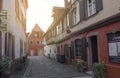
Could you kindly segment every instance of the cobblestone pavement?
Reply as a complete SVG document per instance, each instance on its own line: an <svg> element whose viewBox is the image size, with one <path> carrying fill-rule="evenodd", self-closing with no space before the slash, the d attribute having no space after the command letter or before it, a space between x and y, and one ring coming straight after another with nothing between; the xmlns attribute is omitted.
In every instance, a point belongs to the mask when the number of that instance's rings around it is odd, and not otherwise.
<svg viewBox="0 0 120 78"><path fill-rule="evenodd" d="M27 59L26 62L26 63L22 68L21 70L17 70L13 72L10 76L10 78L23 78L23 74L24 75L27 68L29 64L29 61L31 60Z"/></svg>
<svg viewBox="0 0 120 78"><path fill-rule="evenodd" d="M33 57L29 57L30 61L29 65L25 73L23 78L93 78L87 74L78 72L74 69L67 65L59 63L57 61L46 58L47 57L40 56L36 57L37 56Z"/></svg>

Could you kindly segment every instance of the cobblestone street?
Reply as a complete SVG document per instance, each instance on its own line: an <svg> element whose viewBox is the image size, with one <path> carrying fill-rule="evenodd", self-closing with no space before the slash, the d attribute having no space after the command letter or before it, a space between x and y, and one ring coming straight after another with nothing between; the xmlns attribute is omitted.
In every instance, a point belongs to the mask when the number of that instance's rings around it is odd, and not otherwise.
<svg viewBox="0 0 120 78"><path fill-rule="evenodd" d="M84 73L77 72L76 70L67 65L58 63L57 61L50 59L49 59L45 57L29 57L30 61L29 65L25 73L23 78L92 78L92 77Z"/></svg>

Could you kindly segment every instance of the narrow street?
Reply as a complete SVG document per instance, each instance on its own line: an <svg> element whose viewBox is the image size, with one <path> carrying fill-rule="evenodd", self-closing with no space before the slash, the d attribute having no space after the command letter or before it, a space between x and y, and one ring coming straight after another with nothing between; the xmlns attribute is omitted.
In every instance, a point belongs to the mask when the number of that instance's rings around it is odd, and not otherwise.
<svg viewBox="0 0 120 78"><path fill-rule="evenodd" d="M42 56L36 56L38 57L34 56L31 56L33 57L29 57L30 61L29 65L25 73L23 78L92 78L92 77L86 74L78 72L74 69L70 67L67 65L58 63L57 61L50 59L47 58Z"/></svg>

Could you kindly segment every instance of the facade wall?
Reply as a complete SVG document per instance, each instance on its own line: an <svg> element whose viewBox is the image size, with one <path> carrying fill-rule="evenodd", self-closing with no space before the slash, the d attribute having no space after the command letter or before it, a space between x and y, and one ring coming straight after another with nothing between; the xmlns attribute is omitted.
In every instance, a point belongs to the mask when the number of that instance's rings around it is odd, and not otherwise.
<svg viewBox="0 0 120 78"><path fill-rule="evenodd" d="M38 25L36 24L32 30L32 32L28 35L27 40L28 38L27 46L28 44L28 55L31 56L43 56L44 54L44 46L43 42L44 44L43 37L44 32L40 29Z"/></svg>
<svg viewBox="0 0 120 78"><path fill-rule="evenodd" d="M54 22L49 30L47 31L46 36L46 42L51 43L56 43L57 50L57 54L60 55L60 59L58 55L57 59L60 61L62 60L67 63L70 64L74 65L76 60L83 59L85 62L86 60L88 70L92 70L93 64L97 62L104 62L106 67L106 72L107 78L116 78L120 77L119 73L120 68L119 52L118 53L114 53L115 51L119 51L119 40L120 24L120 18L119 20L120 14L119 8L120 2L117 0L111 1L111 2L108 0L92 0L95 1L102 1L102 5L98 7L100 8L101 6L101 10L98 11L94 14L90 16L89 17L88 7L86 12L86 7L82 7L83 3L81 2L88 1L93 1L91 0L74 0L71 5L71 3L67 3L67 6L65 6L66 11L64 12L63 10L63 13L59 19L58 21L54 20ZM64 24L65 23L64 19L68 14L69 16L69 26L67 27L67 24ZM53 31L55 28L59 28L60 29L56 29L57 34L54 36L51 34L48 33L53 33ZM83 19L81 11L81 8L83 13L85 12L86 17ZM80 12L78 13L74 13L78 11L78 9L76 10L74 9L79 8L80 10ZM98 4L99 5L101 4L99 2L99 4L96 3L96 8ZM67 29L65 31L64 29L65 25ZM58 25L62 22L63 23L62 25ZM117 45L117 50L116 47L113 47ZM71 31L69 32L67 32L67 30ZM80 16L80 19L77 18ZM67 0L64 1L67 2ZM117 40L116 41L116 42L113 41ZM112 37L111 35L112 32ZM112 49L109 48L111 47ZM111 60L112 58L112 62Z"/></svg>
<svg viewBox="0 0 120 78"><path fill-rule="evenodd" d="M28 40L28 55L31 56L40 56L44 55L44 45L42 44L37 44L37 41L43 41L39 39L37 39L32 38ZM32 41L32 44L29 42ZM33 51L33 54L30 52ZM41 53L38 52L42 51L41 52Z"/></svg>
<svg viewBox="0 0 120 78"><path fill-rule="evenodd" d="M6 56L12 58L13 60L13 64L12 66L13 70L17 68L18 66L19 68L20 62L20 58L22 58L26 56L26 41L27 43L26 36L26 29L25 31L26 25L26 11L28 6L27 4L27 0L26 0L26 4L24 6L22 2L21 2L22 0L0 0L1 1L3 1L0 4L2 4L1 12L4 12L2 11L6 12L6 16L8 17L4 18L5 19L4 23L6 24L6 31L0 30L1 32L1 38L0 36L1 40L0 38L1 42L1 54L0 58L2 56ZM21 10L19 14L16 13L16 8L20 10ZM19 6L20 7L16 7L16 1L18 1L18 4L21 4L17 6ZM24 23L23 21L24 19ZM1 17L2 19L2 16ZM18 18L19 17L21 18Z"/></svg>
<svg viewBox="0 0 120 78"><path fill-rule="evenodd" d="M22 39L25 44L26 42L26 35L22 25L20 21L17 21L17 19L15 11L15 0L9 0L9 4L8 5L8 0L3 0L3 8L1 9L9 11L8 12L8 17L7 21L8 27L8 32L12 34L13 36L14 34L15 40L15 45L14 49L15 53L15 58L19 58L20 56L20 39ZM3 41L2 51L6 50L5 49L4 43L5 41L4 40L6 39L3 39ZM22 56L26 55L26 52L24 52L24 46L23 49L23 55ZM21 6L19 7L23 9L25 7L23 5L19 5ZM22 11L25 18L25 13L26 13L25 11L24 13L25 9ZM3 38L5 37L5 33L3 33Z"/></svg>
<svg viewBox="0 0 120 78"><path fill-rule="evenodd" d="M87 62L86 60L88 67L88 69L91 70L91 66L92 60L91 60L92 58L91 53L92 55L91 48L91 44L90 46L91 41L90 43L89 38L93 36L97 36L98 48L98 58L99 60L97 61L102 62L104 62L106 66L106 72L107 78L119 78L120 76L119 74L120 70L120 66L119 66L120 64L117 62L113 62L109 60L109 54L108 45L108 41L107 34L110 33L114 33L120 31L120 21L118 22L106 25L103 27L87 32L86 32L82 34L80 34L76 36L72 37L69 39L59 44L59 46L66 44L68 44L70 48L71 44L71 42L77 40L75 39L80 39L84 37L86 38L88 43L88 47L86 47L87 53L86 52L87 56ZM80 59L82 58L80 58L75 55L74 55L74 59L70 59L70 56L66 57L66 61L68 64L75 64L74 62L76 61L74 60ZM60 52L63 52L62 48L61 50L60 48ZM70 60L72 60L72 63L70 63ZM75 54L75 50L74 53Z"/></svg>
<svg viewBox="0 0 120 78"><path fill-rule="evenodd" d="M107 73L108 78L119 78L120 76L119 74L120 70L120 64L118 63L112 62L108 59L110 59L109 56L108 43L107 34L110 33L114 33L120 31L120 20L119 22L108 25L105 26L105 27L98 29L99 35L99 41L100 45L99 43L100 47L99 46L100 50L100 61L101 61L105 62Z"/></svg>
<svg viewBox="0 0 120 78"><path fill-rule="evenodd" d="M81 31L86 28L89 27L94 24L101 21L107 19L105 18L109 18L114 15L119 14L119 6L120 2L118 0L114 0L114 1L109 2L109 0L102 0L103 9L96 13L88 17L86 12L85 16L86 14L86 16L84 20L82 20L80 15L78 15L82 12L79 12L79 14L75 13L77 14L76 17L77 17L76 20L77 21L75 25L69 26L67 27L70 27L71 32L74 33L77 31L81 30ZM72 20L69 20L71 25L71 22L72 24L74 20L73 19L75 18L73 18L71 13L74 9L76 7L81 8L79 7L81 6L77 7L79 6L76 6L81 4L77 4L81 2L76 0L72 6L71 4L70 11L69 9L68 13L71 17L68 18L71 19L72 17ZM64 31L61 32L61 33L57 35L57 37L52 41L56 40L55 41L63 40L61 39L67 38L65 37L69 35ZM112 5L112 2L116 5L110 6L108 5ZM80 16L80 19L77 18ZM65 17L64 14L63 17ZM112 11L111 9L112 7Z"/></svg>
<svg viewBox="0 0 120 78"><path fill-rule="evenodd" d="M103 2L103 10L97 13L91 17L86 20L82 21L77 25L73 28L72 27L71 31L74 32L81 29L81 30L87 27L88 27L88 26L100 21L105 19L109 17L119 13L120 12L119 9L120 2L117 0L113 0L115 1L111 0L111 3L110 0L102 0ZM112 6L108 6L111 5L114 3L114 5Z"/></svg>
<svg viewBox="0 0 120 78"><path fill-rule="evenodd" d="M47 45L44 47L45 51L45 56L49 57L49 53L50 54L50 58L52 58L56 59L57 51L57 49L56 44L51 44L53 45Z"/></svg>

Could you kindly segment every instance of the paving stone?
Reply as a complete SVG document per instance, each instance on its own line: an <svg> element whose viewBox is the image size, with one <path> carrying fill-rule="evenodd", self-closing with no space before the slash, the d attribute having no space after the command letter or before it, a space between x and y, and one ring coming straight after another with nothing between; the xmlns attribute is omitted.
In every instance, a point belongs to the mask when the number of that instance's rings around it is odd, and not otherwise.
<svg viewBox="0 0 120 78"><path fill-rule="evenodd" d="M91 78L93 77L85 73L81 73L76 71L75 69L68 65L59 63L55 60L46 58L47 57L41 56L33 56L28 58L29 60L29 65L26 65L23 70L22 70L18 72L16 72L13 74L12 75L10 78Z"/></svg>
<svg viewBox="0 0 120 78"><path fill-rule="evenodd" d="M92 76L86 75L88 74L78 72L72 68L67 65L59 63L57 61L49 59L45 57L41 56L37 57L29 57L30 61L29 69L28 69L27 73L26 73L24 78L92 78Z"/></svg>

